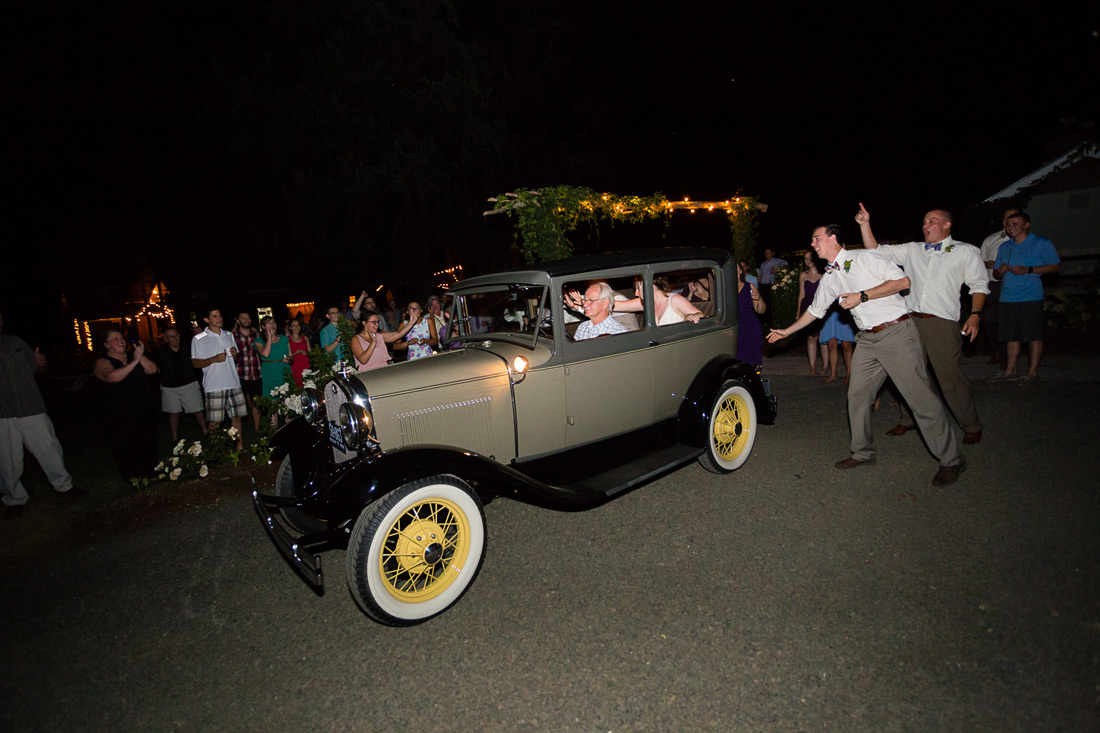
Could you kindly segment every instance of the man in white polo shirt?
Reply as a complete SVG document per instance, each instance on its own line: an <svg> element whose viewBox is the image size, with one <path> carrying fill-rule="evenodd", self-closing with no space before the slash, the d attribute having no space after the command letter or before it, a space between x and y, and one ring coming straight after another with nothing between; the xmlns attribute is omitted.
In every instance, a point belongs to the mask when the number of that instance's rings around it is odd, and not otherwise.
<svg viewBox="0 0 1100 733"><path fill-rule="evenodd" d="M191 349L193 367L203 371L203 387L207 397L207 418L211 428L216 427L228 417L237 432L237 450L244 448L241 436L242 418L247 412L246 402L240 382L235 362L238 353L232 333L223 329L223 316L217 308L209 308L204 319L209 326L192 340Z"/></svg>
<svg viewBox="0 0 1100 733"><path fill-rule="evenodd" d="M837 469L848 469L875 464L876 456L871 429L871 418L874 399L888 375L911 408L917 424L929 448L941 464L931 483L936 487L954 484L966 466L943 404L932 389L918 335L900 292L912 284L899 267L875 250L848 252L841 244L839 226L829 225L814 229L811 245L817 254L829 263L811 305L792 325L785 329L773 329L768 336L769 343L781 340L825 315L833 301L850 311L859 330L848 390L848 407L851 430L850 457L836 463Z"/></svg>
<svg viewBox="0 0 1100 733"><path fill-rule="evenodd" d="M862 203L855 219L859 223L864 246L870 250L877 250L904 269L912 285L905 300L919 332L921 341L946 403L963 429L963 445L979 444L982 436L982 423L978 415L971 385L963 370L962 359L963 336L972 341L979 335L984 303L989 290L987 273L978 247L951 238L952 216L945 209L926 212L923 222L924 242L879 246L871 230L869 214ZM899 424L886 433L891 436L899 436L916 428L911 412L902 404ZM960 293L963 283L970 289L971 313L960 328Z"/></svg>

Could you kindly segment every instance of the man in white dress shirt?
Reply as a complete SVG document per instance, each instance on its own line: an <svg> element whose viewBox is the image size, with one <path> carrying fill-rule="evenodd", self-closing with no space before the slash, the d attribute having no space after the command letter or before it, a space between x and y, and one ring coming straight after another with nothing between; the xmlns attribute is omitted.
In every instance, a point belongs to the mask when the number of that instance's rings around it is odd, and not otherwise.
<svg viewBox="0 0 1100 733"><path fill-rule="evenodd" d="M833 301L850 311L859 330L848 390L848 408L851 431L850 457L835 463L837 469L849 469L875 464L876 456L871 429L872 406L878 392L888 375L914 413L916 423L928 446L940 463L931 485L944 486L955 483L966 466L943 404L932 388L918 334L900 292L912 284L899 267L876 250L848 252L839 241L840 228L834 224L814 229L811 245L817 255L829 263L811 305L793 324L785 329L773 329L768 336L769 343L783 339L825 315Z"/></svg>
<svg viewBox="0 0 1100 733"><path fill-rule="evenodd" d="M964 431L963 445L979 444L982 436L982 424L977 411L972 388L962 366L962 339L967 336L971 342L979 335L985 299L989 291L987 273L978 247L951 238L952 216L945 209L926 212L923 222L924 242L879 246L871 230L869 214L862 203L855 219L860 226L863 243L868 250L877 250L904 269L911 282L911 288L905 300L947 405ZM900 422L886 434L900 436L915 428L912 413L902 404ZM971 297L971 312L960 330L960 291L963 284L968 286Z"/></svg>
<svg viewBox="0 0 1100 733"><path fill-rule="evenodd" d="M1002 229L991 234L985 239L980 247L981 256L986 267L990 291L983 308L982 330L993 353L990 364L1003 364L1005 356L1005 346L999 342L998 327L1001 282L994 277L993 271L998 251L1001 245L1009 239L1006 229L1009 217L1022 211L1017 207L1009 207L1004 210L1002 221Z"/></svg>

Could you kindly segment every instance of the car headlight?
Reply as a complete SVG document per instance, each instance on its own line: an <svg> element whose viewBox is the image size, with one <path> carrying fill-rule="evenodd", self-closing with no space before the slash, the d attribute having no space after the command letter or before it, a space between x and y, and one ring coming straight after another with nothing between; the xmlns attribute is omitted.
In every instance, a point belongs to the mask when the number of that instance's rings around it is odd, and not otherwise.
<svg viewBox="0 0 1100 733"><path fill-rule="evenodd" d="M324 416L324 407L323 394L318 390L314 388L304 388L301 398L302 415L310 424L315 424L321 421Z"/></svg>
<svg viewBox="0 0 1100 733"><path fill-rule="evenodd" d="M526 375L529 365L529 361L523 356L516 356L513 361L511 374L512 376L512 383L515 384L522 382Z"/></svg>
<svg viewBox="0 0 1100 733"><path fill-rule="evenodd" d="M366 408L351 402L342 404L339 410L339 426L346 446L350 449L358 449L365 445L372 432L372 419L370 413Z"/></svg>

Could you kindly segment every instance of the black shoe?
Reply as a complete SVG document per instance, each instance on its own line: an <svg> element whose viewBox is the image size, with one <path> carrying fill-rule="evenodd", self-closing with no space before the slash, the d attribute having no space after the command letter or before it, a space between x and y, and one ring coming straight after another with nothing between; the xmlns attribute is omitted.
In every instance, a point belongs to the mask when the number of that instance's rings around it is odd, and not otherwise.
<svg viewBox="0 0 1100 733"><path fill-rule="evenodd" d="M62 491L54 490L54 493L58 496L68 499L76 499L88 496L88 492L73 485L68 491Z"/></svg>
<svg viewBox="0 0 1100 733"><path fill-rule="evenodd" d="M968 468L964 458L957 466L940 466L932 480L931 485L940 487L951 485L957 482L960 474Z"/></svg>
<svg viewBox="0 0 1100 733"><path fill-rule="evenodd" d="M863 461L850 457L833 464L835 468L843 470L851 469L866 466L875 465L877 461L873 458L865 461Z"/></svg>
<svg viewBox="0 0 1100 733"><path fill-rule="evenodd" d="M2 519L5 520L11 520L21 518L24 514L24 505L11 505L5 507Z"/></svg>

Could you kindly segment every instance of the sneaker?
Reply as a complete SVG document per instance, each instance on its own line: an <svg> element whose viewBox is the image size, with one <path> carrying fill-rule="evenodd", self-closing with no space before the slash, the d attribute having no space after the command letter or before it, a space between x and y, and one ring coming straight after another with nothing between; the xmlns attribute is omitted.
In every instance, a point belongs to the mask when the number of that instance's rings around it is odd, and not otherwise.
<svg viewBox="0 0 1100 733"><path fill-rule="evenodd" d="M1012 381L1016 379L1015 374L1009 375L1003 372L999 372L988 379L988 383L998 383L1008 381Z"/></svg>
<svg viewBox="0 0 1100 733"><path fill-rule="evenodd" d="M1016 382L1021 385L1033 385L1038 381L1038 377L1035 375L1025 375L1016 380Z"/></svg>

